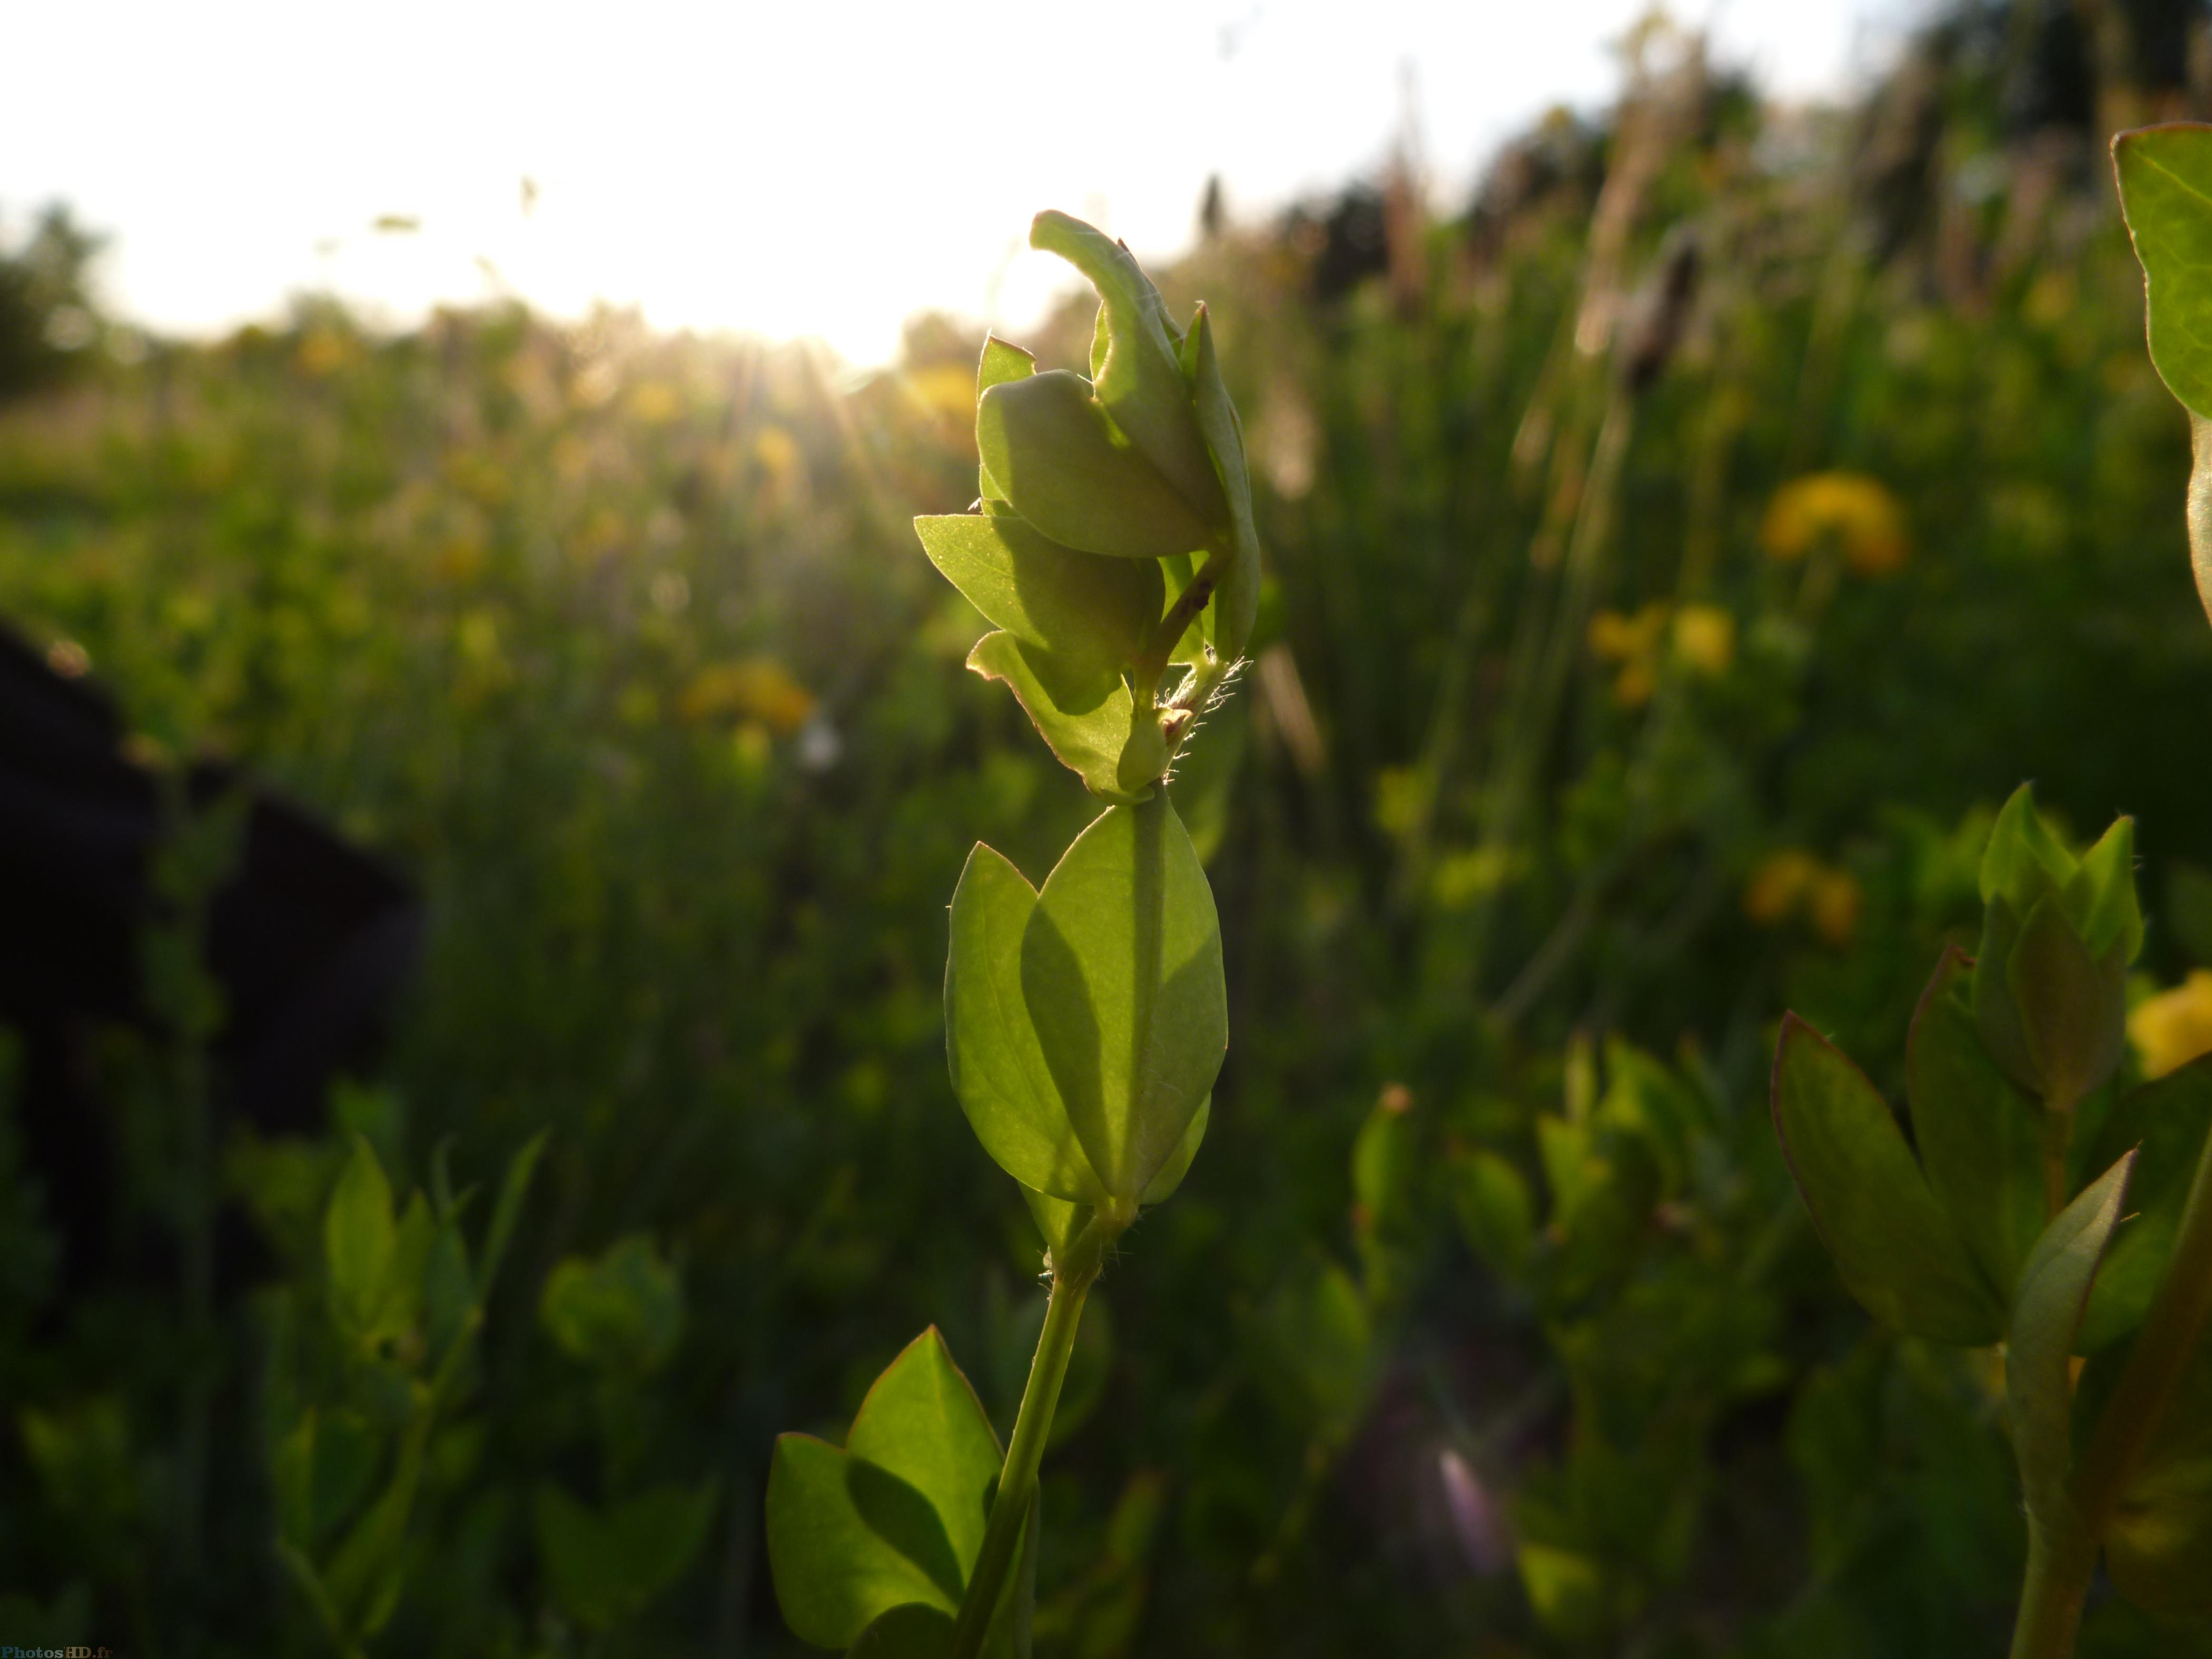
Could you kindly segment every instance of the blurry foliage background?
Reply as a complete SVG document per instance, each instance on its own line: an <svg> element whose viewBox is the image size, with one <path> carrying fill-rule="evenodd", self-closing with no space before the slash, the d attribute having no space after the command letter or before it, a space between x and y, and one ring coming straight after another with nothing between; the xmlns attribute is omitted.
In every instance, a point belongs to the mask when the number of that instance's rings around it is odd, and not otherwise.
<svg viewBox="0 0 2212 1659"><path fill-rule="evenodd" d="M1197 744L1177 799L1208 854L1227 943L1234 1036L1206 1146L1179 1200L1131 1236L1101 1290L1046 1474L1038 1648L1049 1655L1997 1653L2024 1545L1994 1374L1875 1330L1841 1292L1787 1185L1764 1103L1773 1023L1792 1005L1896 1085L1911 1005L1945 941L1972 945L1982 834L2021 777L2081 828L2136 812L2153 928L2136 1033L2151 1070L2212 1039L2212 650L2184 551L2186 421L2154 377L2100 135L2127 121L2208 108L2206 19L2167 3L1974 4L1947 13L1860 109L1774 111L1663 27L1640 38L1620 104L1596 121L1556 115L1504 153L1464 212L1434 216L1407 168L1263 227L1221 222L1160 283L1174 303L1209 301L1252 444L1272 580L1255 663ZM216 1179L266 1243L268 1273L189 1341L161 1276L61 1297L36 1178L11 1152L0 1195L0 1633L166 1653L771 1654L792 1651L767 1591L757 1522L767 1444L785 1427L834 1433L889 1358L934 1321L1005 1427L1042 1315L1035 1232L958 1118L941 1055L945 905L970 844L986 838L1037 878L1094 806L962 658L977 623L922 558L907 520L968 502L976 337L921 319L899 368L856 378L805 347L653 337L617 313L572 327L495 308L382 337L325 304L211 345L147 341L95 313L81 233L54 216L0 270L0 610L64 672L90 668L121 697L147 764L231 756L410 872L428 898L429 944L381 1071L338 1091L325 1136L222 1135ZM100 1051L131 1154L125 1224L155 1236L190 1208L162 1146L187 1022ZM441 1225L543 1130L544 1154L472 1341L467 1261L407 1255L411 1194ZM2212 1653L2103 1596L2086 1653ZM409 1453L421 1476L399 1534L354 1547ZM356 1596L326 1616L278 1561L279 1534ZM338 1181L360 1135L390 1180L383 1212ZM363 1281L338 1218L420 1279ZM1033 345L1076 363L1090 319L1070 313ZM475 1253L489 1202L438 1233Z"/></svg>

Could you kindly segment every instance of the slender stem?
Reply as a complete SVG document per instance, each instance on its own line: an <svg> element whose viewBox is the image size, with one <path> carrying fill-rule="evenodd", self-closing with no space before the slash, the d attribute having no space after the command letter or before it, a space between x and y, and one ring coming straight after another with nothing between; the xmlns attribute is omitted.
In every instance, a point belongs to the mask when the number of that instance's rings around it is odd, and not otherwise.
<svg viewBox="0 0 2212 1659"><path fill-rule="evenodd" d="M1154 631L1143 659L1134 665L1133 687L1143 701L1156 702L1159 683L1178 642L1207 604L1231 561L1226 552L1212 551L1182 592Z"/></svg>
<svg viewBox="0 0 2212 1659"><path fill-rule="evenodd" d="M2067 1166L2075 1122L2074 1101L2052 1097L2045 1100L2042 1122L2041 1148L2047 1218L2054 1218L2066 1206Z"/></svg>
<svg viewBox="0 0 2212 1659"><path fill-rule="evenodd" d="M1031 1508L1038 1473L1088 1291L1100 1272L1106 1248L1133 1217L1133 1206L1103 1206L1066 1251L1065 1262L1055 1261L1043 1326L981 1547L959 1610L950 1650L950 1659L976 1659L990 1626Z"/></svg>
<svg viewBox="0 0 2212 1659"><path fill-rule="evenodd" d="M2027 1569L2009 1659L2070 1659L2086 1596L2094 1576L2097 1553L2094 1539L2077 1522L2051 1528L2032 1519Z"/></svg>
<svg viewBox="0 0 2212 1659"><path fill-rule="evenodd" d="M2163 1279L2124 1367L2076 1469L2075 1504L2091 1538L2103 1537L2138 1458L2157 1431L2212 1310L2212 1134L2207 1135Z"/></svg>

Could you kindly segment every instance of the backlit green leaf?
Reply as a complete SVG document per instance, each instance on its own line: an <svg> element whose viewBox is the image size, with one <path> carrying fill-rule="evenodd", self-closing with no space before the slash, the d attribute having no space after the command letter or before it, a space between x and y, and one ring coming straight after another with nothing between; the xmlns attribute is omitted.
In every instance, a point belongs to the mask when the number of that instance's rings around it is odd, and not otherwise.
<svg viewBox="0 0 2212 1659"><path fill-rule="evenodd" d="M1098 333L1104 343L1103 356L1094 344L1095 393L1115 424L1207 522L1221 518L1221 492L1178 365L1173 326L1159 295L1127 248L1085 222L1049 210L1034 219L1030 237L1032 246L1058 254L1084 273L1101 295Z"/></svg>
<svg viewBox="0 0 2212 1659"><path fill-rule="evenodd" d="M1211 1093L1200 1103L1176 1148L1144 1190L1139 1200L1147 1208L1167 1200L1179 1188L1203 1141L1210 1119Z"/></svg>
<svg viewBox="0 0 2212 1659"><path fill-rule="evenodd" d="M1111 559L1054 544L1016 515L960 514L916 518L914 526L933 563L994 626L1091 674L1102 692L1110 690L1119 668L1139 656L1164 608L1160 567L1156 562Z"/></svg>
<svg viewBox="0 0 2212 1659"><path fill-rule="evenodd" d="M767 1492L768 1547L777 1597L793 1633L820 1647L847 1648L885 1612L913 1601L955 1613L986 1525L985 1498L1001 1466L999 1443L972 1390L933 1327L910 1344L877 1381L857 1414L842 1450L809 1436L786 1434L776 1443Z"/></svg>
<svg viewBox="0 0 2212 1659"><path fill-rule="evenodd" d="M2112 143L2124 217L2145 274L2150 356L2172 392L2198 416L2212 416L2212 126L2174 123L2122 134Z"/></svg>
<svg viewBox="0 0 2212 1659"><path fill-rule="evenodd" d="M1118 441L1087 381L1068 371L1054 370L992 387L979 402L976 433L984 465L1017 512L1052 541L1090 552L1124 557L1158 558L1203 548L1215 538L1212 528L1141 452Z"/></svg>
<svg viewBox="0 0 2212 1659"><path fill-rule="evenodd" d="M1164 791L1141 805L1112 806L1082 833L1047 879L1024 935L1022 956L1023 988L1040 1044L1090 1164L1110 1194L1138 1200L1176 1152L1218 1072L1226 1046L1227 1024L1220 937L1212 896L1188 838Z"/></svg>
<svg viewBox="0 0 2212 1659"><path fill-rule="evenodd" d="M2030 1516L2046 1527L2070 1524L2068 1490L2072 1464L2072 1358L2075 1339L2106 1242L2119 1215L2134 1158L2132 1152L2090 1185L2053 1219L2037 1241L2021 1273L2009 1325L2005 1374L2011 1431Z"/></svg>
<svg viewBox="0 0 2212 1659"><path fill-rule="evenodd" d="M1195 413L1219 474L1229 511L1231 564L1218 583L1212 605L1216 616L1214 647L1224 659L1234 660L1243 654L1256 618L1261 576L1259 544L1251 509L1247 464L1241 422L1219 370L1207 313L1201 305L1192 325Z"/></svg>
<svg viewBox="0 0 2212 1659"><path fill-rule="evenodd" d="M2004 1308L1938 1206L1885 1103L1861 1073L1838 1050L1793 1014L1785 1017L1775 1066L1772 1103L1777 1127L1796 1183L1847 1287L1874 1316L1905 1333L1959 1346L1980 1346L1999 1340L2005 1328Z"/></svg>
<svg viewBox="0 0 2212 1659"><path fill-rule="evenodd" d="M1972 966L1956 948L1945 952L1916 1012L1907 1051L1907 1087L1913 1133L1929 1188L1990 1285L2007 1296L2045 1221L2041 1147L2042 1109L2008 1079L1983 1048L1967 998Z"/></svg>
<svg viewBox="0 0 2212 1659"><path fill-rule="evenodd" d="M948 1060L953 1086L973 1131L994 1160L1025 1187L1072 1203L1094 1205L1105 1195L1075 1136L1030 1018L1022 984L1022 939L1038 896L1015 866L981 842L972 852L952 900L945 996Z"/></svg>
<svg viewBox="0 0 2212 1659"><path fill-rule="evenodd" d="M966 659L970 671L1007 684L1058 760L1079 775L1091 792L1110 800L1128 799L1150 789L1126 790L1121 782L1123 762L1133 738L1148 731L1154 742L1160 740L1157 717L1148 713L1140 724L1133 695L1119 677L1111 679L1111 690L1091 694L1079 678L1071 682L1051 656L1024 645L1010 634L1000 630L982 637Z"/></svg>

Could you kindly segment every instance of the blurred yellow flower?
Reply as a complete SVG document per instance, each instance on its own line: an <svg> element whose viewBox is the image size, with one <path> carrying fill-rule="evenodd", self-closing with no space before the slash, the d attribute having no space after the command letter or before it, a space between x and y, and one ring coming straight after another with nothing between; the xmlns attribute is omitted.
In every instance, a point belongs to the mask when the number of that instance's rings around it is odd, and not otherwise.
<svg viewBox="0 0 2212 1659"><path fill-rule="evenodd" d="M676 419L681 411L681 399L676 388L665 381L648 380L638 384L629 395L628 406L630 416L647 425L665 424Z"/></svg>
<svg viewBox="0 0 2212 1659"><path fill-rule="evenodd" d="M1776 926L1789 918L1823 867L1819 859L1800 849L1786 849L1770 855L1754 872L1744 894L1744 911L1749 919L1764 926Z"/></svg>
<svg viewBox="0 0 2212 1659"><path fill-rule="evenodd" d="M1858 575L1877 576L1893 571L1905 562L1909 551L1902 510L1895 496L1879 480L1862 474L1827 471L1802 477L1780 488L1771 501L1762 525L1761 541L1769 556L1785 562L1802 559L1826 536L1835 536L1849 568Z"/></svg>
<svg viewBox="0 0 2212 1659"><path fill-rule="evenodd" d="M2142 1058L2147 1077L2160 1078L2212 1050L2212 970L2193 969L2180 986L2147 999L2130 1012L2128 1023L2130 1035Z"/></svg>
<svg viewBox="0 0 2212 1659"><path fill-rule="evenodd" d="M678 711L684 720L694 722L734 715L788 736L806 723L815 710L816 698L772 657L757 657L737 661L710 665L697 674L678 698Z"/></svg>
<svg viewBox="0 0 2212 1659"><path fill-rule="evenodd" d="M1857 881L1848 871L1826 863L1804 849L1790 848L1771 854L1758 866L1746 887L1743 902L1745 915L1762 927L1777 927L1802 916L1824 941L1838 948L1847 946L1855 934L1864 898Z"/></svg>
<svg viewBox="0 0 2212 1659"><path fill-rule="evenodd" d="M1632 616L1613 611L1600 611L1592 617L1586 634L1589 649L1599 659L1621 665L1613 686L1614 699L1624 708L1635 708L1650 700L1656 684L1656 660L1667 623L1669 608L1664 602L1645 604Z"/></svg>
<svg viewBox="0 0 2212 1659"><path fill-rule="evenodd" d="M1711 678L1723 673L1732 665L1735 645L1735 618L1731 613L1717 606L1701 605L1683 605L1674 619L1674 647L1677 655L1696 671Z"/></svg>

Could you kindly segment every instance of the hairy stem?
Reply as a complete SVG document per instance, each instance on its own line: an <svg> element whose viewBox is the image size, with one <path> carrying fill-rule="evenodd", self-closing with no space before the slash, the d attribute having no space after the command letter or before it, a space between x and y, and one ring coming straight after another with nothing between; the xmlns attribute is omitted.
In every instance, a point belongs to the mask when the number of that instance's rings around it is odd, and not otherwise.
<svg viewBox="0 0 2212 1659"><path fill-rule="evenodd" d="M1102 1207L1054 1267L1046 1317L979 1553L957 1615L950 1659L976 1659L988 1633L1031 1510L1039 1470L1087 1294L1103 1264L1106 1249L1133 1218L1133 1206Z"/></svg>
<svg viewBox="0 0 2212 1659"><path fill-rule="evenodd" d="M2092 1540L2103 1537L2136 1462L2156 1433L2212 1311L2212 1133L2207 1134L2166 1273L2136 1343L2077 1468L2075 1486L2075 1504Z"/></svg>
<svg viewBox="0 0 2212 1659"><path fill-rule="evenodd" d="M1227 553L1212 550L1155 629L1143 658L1134 666L1133 685L1142 702L1157 702L1159 684L1178 642L1205 607L1231 562Z"/></svg>
<svg viewBox="0 0 2212 1659"><path fill-rule="evenodd" d="M2055 1528L2032 1519L2027 1567L2010 1655L2012 1659L2071 1659L2084 1601L2094 1572L2097 1548L2087 1530L2071 1518Z"/></svg>

